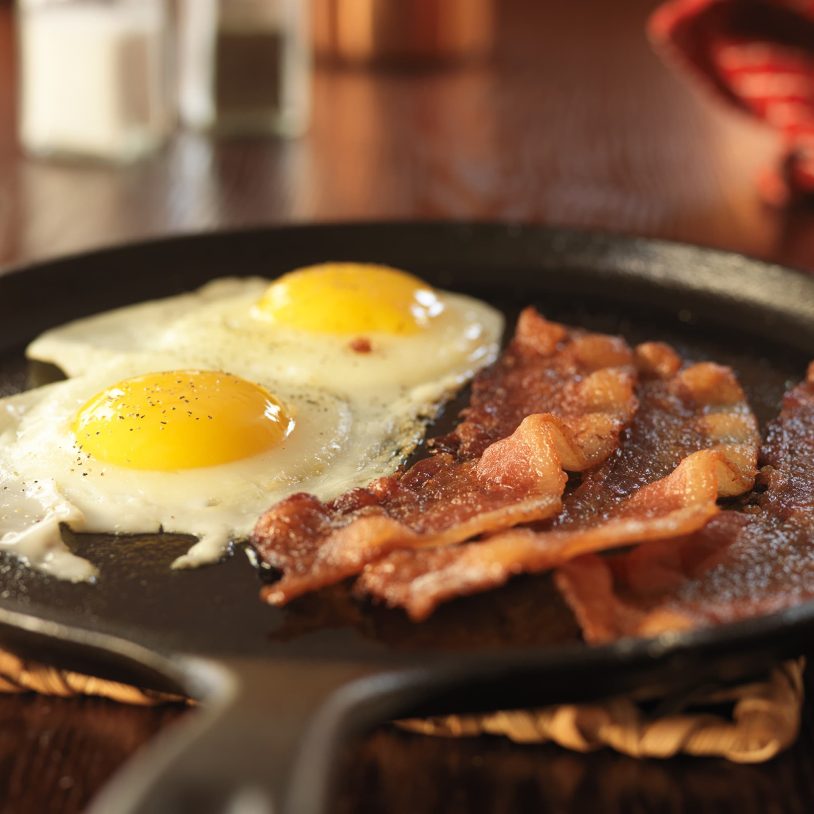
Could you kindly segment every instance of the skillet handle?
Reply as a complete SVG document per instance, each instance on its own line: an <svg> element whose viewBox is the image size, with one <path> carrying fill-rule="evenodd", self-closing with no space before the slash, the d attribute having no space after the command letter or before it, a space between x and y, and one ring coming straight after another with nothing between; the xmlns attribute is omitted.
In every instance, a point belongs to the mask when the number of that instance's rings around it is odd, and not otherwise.
<svg viewBox="0 0 814 814"><path fill-rule="evenodd" d="M222 663L225 670L210 662L190 662L188 689L204 701L202 707L164 734L127 764L94 800L87 814L296 814L324 814L334 775L337 747L345 740L388 717L388 697L394 697L399 683L396 676L374 675L371 668L333 662L237 660Z"/></svg>

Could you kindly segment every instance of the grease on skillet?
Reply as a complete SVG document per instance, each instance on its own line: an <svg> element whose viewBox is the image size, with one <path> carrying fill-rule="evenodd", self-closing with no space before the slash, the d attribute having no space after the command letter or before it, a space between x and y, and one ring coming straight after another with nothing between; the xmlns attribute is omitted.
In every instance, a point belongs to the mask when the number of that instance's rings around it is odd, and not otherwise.
<svg viewBox="0 0 814 814"><path fill-rule="evenodd" d="M549 575L519 577L495 592L454 600L420 625L409 622L401 611L393 611L354 600L344 586L305 597L283 610L264 605L258 598L259 580L270 576L259 573L239 549L222 564L191 571L171 571L169 563L189 545L189 537L181 535L139 535L123 540L104 534L65 535L68 546L98 566L101 575L96 585L75 585L44 577L7 558L0 560L0 602L15 607L59 607L66 620L122 635L131 629L137 641L157 647L178 647L179 637L187 648L229 653L294 654L298 651L340 656L350 647L356 656L371 657L394 650L429 649L471 651L509 646L552 646L580 640L577 625L552 585ZM695 322L692 313L669 314L658 310L625 307L622 313L600 300L553 295L542 301L511 302L505 309L510 327L522 305L535 304L548 318L598 331L621 334L631 342L662 340L673 344L689 361L712 360L734 367L762 425L775 414L786 384L802 377L808 359L801 353L755 339L744 332L725 332ZM25 366L18 349L0 357L0 394L22 388ZM447 406L430 431L431 436L448 431L466 398L464 393ZM34 370L40 381L47 370Z"/></svg>

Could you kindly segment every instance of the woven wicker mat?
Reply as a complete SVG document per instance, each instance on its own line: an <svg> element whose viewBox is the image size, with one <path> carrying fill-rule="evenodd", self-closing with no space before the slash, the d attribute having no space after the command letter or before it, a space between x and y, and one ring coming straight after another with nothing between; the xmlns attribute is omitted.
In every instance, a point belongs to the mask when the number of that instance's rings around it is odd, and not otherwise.
<svg viewBox="0 0 814 814"><path fill-rule="evenodd" d="M718 756L746 764L768 760L790 745L798 734L803 697L803 658L782 663L764 679L737 686L704 691L691 696L669 697L643 704L624 696L596 704L550 706L541 709L399 721L399 726L414 732L445 737L467 737L482 734L501 735L521 743L554 742L565 748L585 752L605 747L636 757L666 758L681 753L702 756ZM97 695L123 703L149 705L187 700L26 661L0 650L0 693L34 692L54 696Z"/></svg>

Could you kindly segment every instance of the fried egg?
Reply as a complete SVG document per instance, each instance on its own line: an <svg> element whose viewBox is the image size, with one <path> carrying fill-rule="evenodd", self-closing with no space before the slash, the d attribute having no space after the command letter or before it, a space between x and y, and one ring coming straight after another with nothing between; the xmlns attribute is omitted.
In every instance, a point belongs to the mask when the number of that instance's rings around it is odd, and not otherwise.
<svg viewBox="0 0 814 814"><path fill-rule="evenodd" d="M181 568L219 560L231 540L246 537L261 513L274 502L295 491L310 491L326 499L391 472L421 437L424 418L436 408L436 401L422 402L411 395L378 400L342 398L326 390L263 380L256 372L242 367L240 375L193 366L176 367L177 360L134 355L93 372L0 400L0 547L39 569L73 581L92 578L96 572L90 564L71 553L61 541L60 524L67 524L72 530L121 534L165 531L192 534L199 539L174 565Z"/></svg>
<svg viewBox="0 0 814 814"><path fill-rule="evenodd" d="M487 304L467 296L434 290L413 275L384 266L350 263L329 263L293 271L272 282L259 278L224 278L211 282L195 292L107 312L50 330L28 346L28 357L55 364L71 377L133 352L190 353L206 360L210 367L227 369L235 359L253 366L275 380L320 387L342 394L381 391L395 387L404 392L421 384L445 381L447 387L457 386L496 356L503 325L502 315Z"/></svg>
<svg viewBox="0 0 814 814"><path fill-rule="evenodd" d="M498 311L476 299L434 290L412 275L385 266L333 263L296 270L272 282L258 278L217 280L189 294L127 307L70 323L45 333L28 348L30 358L57 364L70 379L0 400L0 546L42 570L73 581L93 578L94 567L70 552L60 540L61 523L76 531L124 534L162 531L195 535L199 539L174 565L183 568L219 560L232 541L246 537L263 510L294 491L308 491L325 500L394 471L420 440L427 422L461 385L497 355L503 320Z"/></svg>

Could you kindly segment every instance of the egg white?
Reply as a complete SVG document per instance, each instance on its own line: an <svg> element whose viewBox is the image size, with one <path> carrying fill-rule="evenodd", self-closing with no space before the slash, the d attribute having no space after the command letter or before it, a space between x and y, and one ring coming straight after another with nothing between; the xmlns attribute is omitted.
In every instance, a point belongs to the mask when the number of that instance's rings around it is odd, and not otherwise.
<svg viewBox="0 0 814 814"><path fill-rule="evenodd" d="M426 423L460 386L497 355L503 322L501 314L486 304L463 295L437 292L444 308L426 327L413 334L374 334L352 338L279 326L255 309L271 281L260 278L222 278L186 294L122 308L62 325L41 335L27 350L28 357L58 365L71 379L0 401L0 549L9 550L39 569L73 581L94 577L92 565L70 553L60 540L59 525L64 522L76 531L135 533L163 531L193 534L199 539L174 565L193 566L220 559L231 540L247 536L261 513L278 500L296 491L309 491L325 500L393 471L421 439ZM192 368L222 370L261 384L296 412L296 428L281 445L263 454L224 465L172 472L136 471L104 464L77 453L70 425L78 409L93 395L115 382L150 371ZM351 345L354 338L368 339L369 352L360 352Z"/></svg>

